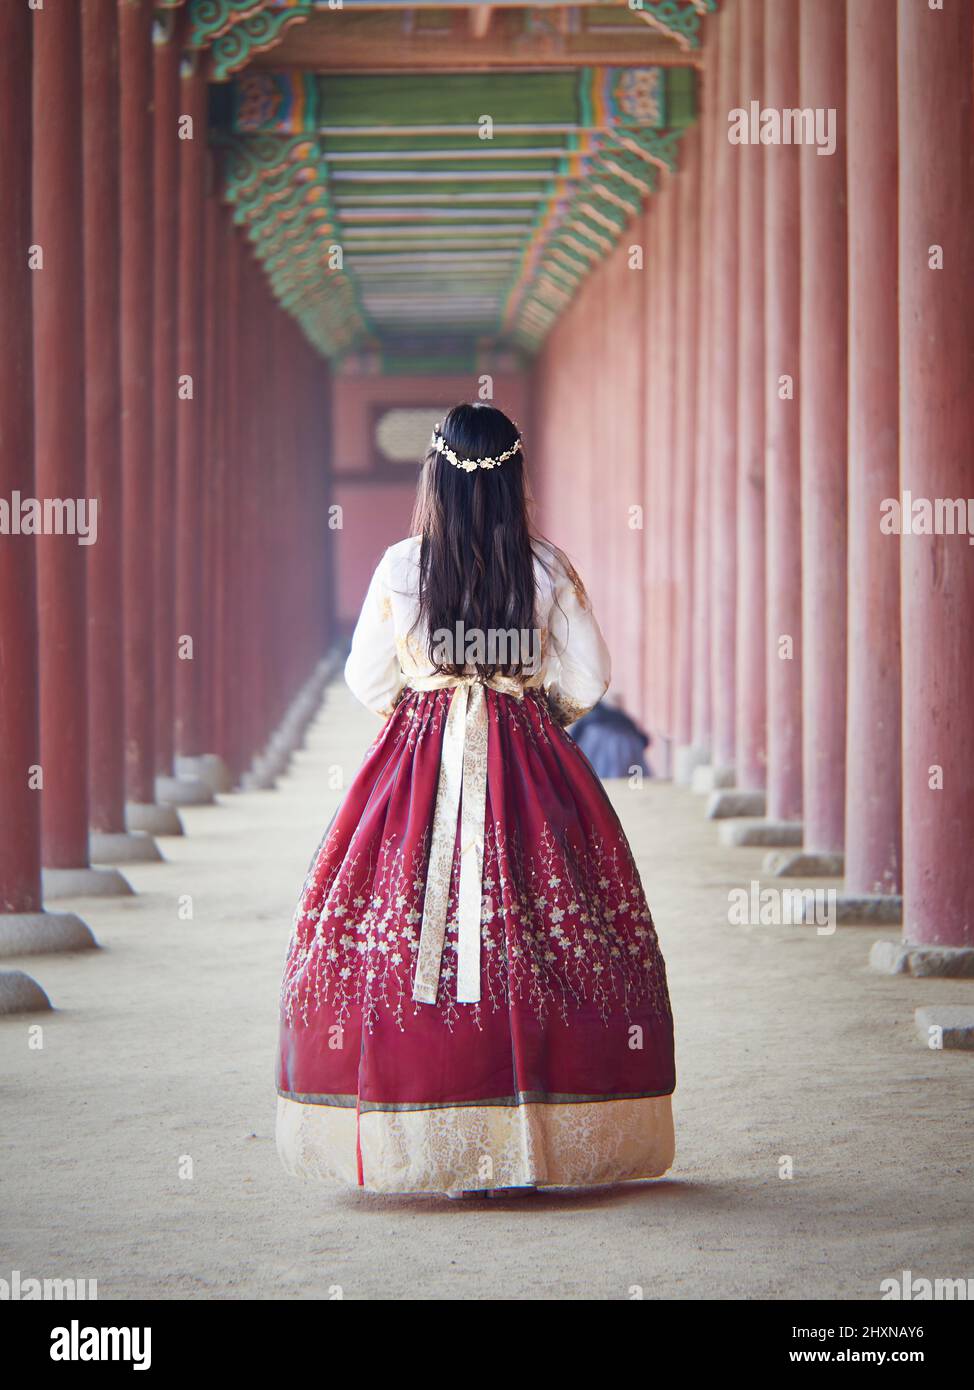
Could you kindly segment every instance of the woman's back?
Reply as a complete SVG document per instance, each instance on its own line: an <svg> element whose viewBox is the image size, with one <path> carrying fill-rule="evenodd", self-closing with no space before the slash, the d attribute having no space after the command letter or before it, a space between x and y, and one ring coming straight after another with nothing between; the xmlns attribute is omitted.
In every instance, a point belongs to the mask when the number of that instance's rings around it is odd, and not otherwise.
<svg viewBox="0 0 974 1390"><path fill-rule="evenodd" d="M579 577L561 552L546 541L532 541L535 595L531 623L527 628L470 628L458 613L442 613L443 628L430 633L421 602L421 537L413 536L390 547L383 556L370 583L345 670L346 680L354 695L377 713L388 714L410 679L432 676L437 670L459 668L469 675L479 666L506 668L519 663L492 659L517 654L523 658L516 677L524 687L543 687L568 723L600 700L610 680L610 657Z"/></svg>

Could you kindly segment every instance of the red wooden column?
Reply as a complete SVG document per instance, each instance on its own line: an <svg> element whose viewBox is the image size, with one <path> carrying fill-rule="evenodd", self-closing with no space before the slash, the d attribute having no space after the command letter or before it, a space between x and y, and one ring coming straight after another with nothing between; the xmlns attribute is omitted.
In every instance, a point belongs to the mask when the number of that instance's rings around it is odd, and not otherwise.
<svg viewBox="0 0 974 1390"><path fill-rule="evenodd" d="M740 172L738 313L737 340L739 359L737 414L737 541L736 666L736 731L735 782L740 789L763 790L766 782L766 720L765 457L764 192L765 146L732 146ZM760 97L763 84L764 0L740 0L741 26L739 93L742 101ZM752 809L757 815L764 812L764 798L757 798Z"/></svg>
<svg viewBox="0 0 974 1390"><path fill-rule="evenodd" d="M307 372L303 338L292 319L288 326L289 351L294 395L294 459L290 474L289 529L293 536L300 538L307 528L309 520L317 514L314 498L306 483L307 464L306 417ZM306 576L301 567L295 563L296 555L292 551L289 581L296 620L292 640L295 689L311 675L318 654L312 642L308 624L309 614L305 582Z"/></svg>
<svg viewBox="0 0 974 1390"><path fill-rule="evenodd" d="M283 559L286 480L290 442L289 418L291 381L286 356L285 315L274 298L270 296L269 321L275 352L275 368L271 385L272 393L268 422L273 438L282 440L282 469L268 468L266 472L269 495L271 525L267 535L267 562L271 580L268 590L268 632L271 650L277 654L272 665L267 732L268 739L275 733L284 709L287 693L288 627L275 620L275 615L289 611L286 606L286 565Z"/></svg>
<svg viewBox="0 0 974 1390"><path fill-rule="evenodd" d="M877 521L884 499L899 496L897 312L897 40L889 5L880 0L857 0L847 11L848 82L849 362L849 611L845 885L851 895L899 894L901 887L901 775L899 542L882 533Z"/></svg>
<svg viewBox="0 0 974 1390"><path fill-rule="evenodd" d="M715 207L713 253L713 332L711 365L712 531L712 612L713 770L716 781L732 780L736 753L736 692L737 490L738 270L739 248L738 204L739 192L739 148L728 143L727 113L741 104L738 98L740 10L737 5L723 7L719 17L718 80L715 128Z"/></svg>
<svg viewBox="0 0 974 1390"><path fill-rule="evenodd" d="M98 502L98 541L88 557L87 592L88 621L90 850L93 858L106 862L159 859L158 850L150 836L125 832L124 688L122 588L122 498L120 448L118 222L112 211L118 209L118 57L117 0L84 0L82 7L82 125L84 196L85 384L87 491Z"/></svg>
<svg viewBox="0 0 974 1390"><path fill-rule="evenodd" d="M971 444L974 433L974 235L974 159L971 92L972 54L971 8L961 0L946 0L942 12L900 0L898 15L900 170L899 194L900 436L901 486L914 499L969 499L972 493ZM969 535L910 534L901 542L903 635L904 932L910 942L967 949L968 966L974 946L974 878L970 842L974 813L974 721L971 717L974 661L970 619L974 609L974 552Z"/></svg>
<svg viewBox="0 0 974 1390"><path fill-rule="evenodd" d="M220 253L223 260L221 366L217 407L217 435L219 446L217 457L212 611L213 615L213 720L213 745L226 763L229 782L237 781L240 771L235 725L237 690L233 673L233 630L237 619L233 607L236 528L234 506L236 490L237 411L236 382L239 335L239 242L227 207L220 209ZM289 554L292 564L298 558Z"/></svg>
<svg viewBox="0 0 974 1390"><path fill-rule="evenodd" d="M645 253L642 270L630 269L628 247L635 244L639 234L638 229L634 235L624 237L627 252L622 264L623 289L627 297L628 327L623 366L623 390L628 438L624 447L629 462L630 502L642 506L644 522L648 499L645 492L646 402L642 387L647 349L642 287L645 279ZM627 536L630 564L628 574L629 593L638 597L638 615L633 627L632 642L633 691L630 709L639 715L645 706L646 688L645 684L646 654L648 639L645 604L641 600L645 593L646 567L645 536L637 531L628 531Z"/></svg>
<svg viewBox="0 0 974 1390"><path fill-rule="evenodd" d="M307 537L306 545L322 523L318 498L310 474L310 465L314 451L308 421L310 384L309 357L306 341L295 323L291 327L296 378L296 450L292 502L294 533L299 537ZM293 583L297 610L300 616L297 635L299 679L306 680L314 672L323 653L313 633L311 591L308 584L310 573L295 553L293 560Z"/></svg>
<svg viewBox="0 0 974 1390"><path fill-rule="evenodd" d="M245 724L241 702L243 634L246 616L241 597L246 563L242 542L243 497L243 459L246 443L245 403L246 397L244 338L248 326L245 313L246 253L241 235L234 229L228 218L227 357L225 408L226 428L225 524L223 550L223 583L220 610L220 660L224 675L224 687L218 717L221 747L235 782L239 780L248 763Z"/></svg>
<svg viewBox="0 0 974 1390"><path fill-rule="evenodd" d="M254 429L244 429L241 421L238 436L239 446L235 462L236 486L237 542L239 570L235 606L239 615L246 616L246 621L238 621L236 632L237 655L236 660L238 688L249 689L254 635L254 615L251 608L251 585L253 577L253 560L250 552L254 505ZM241 409L251 418L259 384L255 336L257 331L255 268L247 246L241 252L241 293L238 377ZM239 705L239 745L243 785L250 774L249 769L257 747L255 701L249 698Z"/></svg>
<svg viewBox="0 0 974 1390"><path fill-rule="evenodd" d="M584 480L579 494L585 499L586 512L585 521L587 556L583 577L590 590L596 612L604 613L610 644L614 645L617 630L617 615L613 605L607 565L603 564L596 569L593 562L595 554L604 552L605 538L604 525L605 487L596 488L592 467L582 462L578 475ZM606 312L601 282L594 271L589 278L588 320L596 366L590 371L586 383L586 413L593 423L593 432L605 426L603 365L606 351Z"/></svg>
<svg viewBox="0 0 974 1390"><path fill-rule="evenodd" d="M589 370L584 379L585 389L579 392L576 420L580 430L574 441L575 474L583 481L579 496L587 498L584 522L585 567L583 573L584 582L590 587L596 610L605 614L608 630L612 632L613 616L606 595L603 574L595 559L601 552L602 540L599 521L601 498L595 487L593 468L585 451L586 445L593 447L599 438L601 399L599 371ZM583 320L588 322L595 361L600 361L604 355L604 315L595 277L590 276L585 287L588 292L583 315L576 319L574 348L575 380L580 380L580 342Z"/></svg>
<svg viewBox="0 0 974 1390"><path fill-rule="evenodd" d="M656 203L657 194L652 194L639 222L644 259L642 308L645 322L644 383L644 414L643 493L646 500L643 513L645 622L646 638L644 653L644 720L653 741L649 751L649 761L655 775L662 773L665 760L662 733L662 605L661 598L662 576L660 510L658 504L658 488L663 466L661 455L661 360L660 225Z"/></svg>
<svg viewBox="0 0 974 1390"><path fill-rule="evenodd" d="M251 578L251 610L254 616L254 640L252 646L252 683L255 694L255 750L263 757L272 724L273 687L275 674L266 657L274 642L274 604L271 596L273 584L270 548L273 477L268 465L275 445L275 407L276 345L272 320L273 304L262 268L255 267L258 309L258 352L255 364L258 374L258 408L252 464L251 554L254 562ZM273 785L273 769L268 769L269 785Z"/></svg>
<svg viewBox="0 0 974 1390"><path fill-rule="evenodd" d="M278 741L283 720L296 693L299 680L298 666L299 658L297 639L300 631L300 617L296 605L292 546L290 540L295 534L294 493L294 475L297 453L297 394L298 382L291 333L292 321L290 315L278 306L278 322L280 327L282 360L281 381L281 425L286 443L284 466L280 477L279 508L276 548L280 573L280 593L283 610L294 616L282 633L283 648L282 675L279 709L273 737Z"/></svg>
<svg viewBox="0 0 974 1390"><path fill-rule="evenodd" d="M707 25L704 37L704 65L699 76L702 99L700 127L700 217L698 270L699 324L696 364L697 389L695 415L694 466L693 663L691 766L708 764L712 756L712 649L711 645L712 569L711 523L712 513L710 428L712 408L712 307L714 219L713 215L715 171L714 160L717 103L715 26Z"/></svg>
<svg viewBox="0 0 974 1390"><path fill-rule="evenodd" d="M36 491L39 497L73 505L71 499L85 499L84 304L82 225L81 70L80 9L68 0L57 0L35 14L33 85L33 240L44 260L34 275L34 351ZM43 791L41 806L45 896L132 891L116 872L89 868L88 827L88 699L86 647L86 550L77 534L48 534L37 537L41 672L40 714Z"/></svg>
<svg viewBox="0 0 974 1390"><path fill-rule="evenodd" d="M272 347L268 330L266 292L262 271L252 257L246 258L246 281L241 347L244 358L245 408L251 421L241 456L242 470L240 489L243 505L240 533L244 567L240 596L246 618L243 629L242 688L248 692L243 711L245 733L244 748L250 769L241 780L246 789L260 789L274 786L273 772L263 763L263 751L266 740L267 678L264 571L266 535L263 525L266 457L263 447L268 401L267 383L272 364Z"/></svg>
<svg viewBox="0 0 974 1390"><path fill-rule="evenodd" d="M767 815L770 821L799 821L802 810L802 691L800 365L801 206L799 145L762 146L765 165L764 248L765 383L766 589L767 599L766 646L768 726ZM779 110L800 108L799 49L799 0L765 0L763 105Z"/></svg>
<svg viewBox="0 0 974 1390"><path fill-rule="evenodd" d="M594 273L598 283L604 350L598 366L601 391L600 416L607 450L616 461L612 478L605 481L598 524L605 546L605 577L617 636L612 683L627 709L635 712L640 706L644 671L639 668L643 660L641 623L634 614L623 635L621 616L626 611L625 593L641 591L645 531L629 529L630 508L643 505L642 444L639 428L632 416L634 402L642 393L641 335L642 331L641 294L632 304L634 292L642 289L642 272L628 268L628 245L635 240L626 236Z"/></svg>
<svg viewBox="0 0 974 1390"><path fill-rule="evenodd" d="M238 784L247 765L246 732L239 694L242 677L243 623L242 587L245 564L240 526L242 522L243 456L246 439L245 421L242 412L245 407L245 380L242 375L245 358L243 343L247 329L245 290L246 252L242 237L228 213L228 246L226 250L226 294L228 298L228 323L226 327L226 370L224 386L224 407L226 415L226 509L222 565L224 569L224 615L221 622L221 663L226 677L219 716L222 742L233 783Z"/></svg>
<svg viewBox="0 0 974 1390"><path fill-rule="evenodd" d="M331 470L330 431L332 378L326 363L310 345L305 342L306 383L306 477L313 508L308 517L310 551L316 562L305 571L308 597L310 649L318 662L325 656L331 644L334 591L332 556L328 546L320 543L320 537L328 535L328 510L331 500Z"/></svg>
<svg viewBox="0 0 974 1390"><path fill-rule="evenodd" d="M85 391L87 478L89 495L98 500L99 534L88 561L88 625L90 776L90 819L93 832L124 832L124 739L121 589L121 497L118 368L118 220L110 214L118 202L118 85L116 0L85 0L82 9L82 128L84 189Z"/></svg>
<svg viewBox="0 0 974 1390"><path fill-rule="evenodd" d="M326 634L323 613L328 591L328 580L323 558L327 551L319 538L327 534L326 445L322 399L327 388L327 378L323 362L301 334L302 390L302 417L300 489L308 504L301 513L307 549L316 557L316 564L301 567L302 605L306 615L306 648L312 669L317 670L326 652Z"/></svg>
<svg viewBox="0 0 974 1390"><path fill-rule="evenodd" d="M804 871L841 873L844 826L846 698L847 335L847 272L845 142L845 0L800 0L800 73L802 106L835 111L836 145L834 154L820 155L815 144L802 145L800 157L801 205L801 391L803 622L803 693Z"/></svg>
<svg viewBox="0 0 974 1390"><path fill-rule="evenodd" d="M273 470L274 518L272 537L272 571L276 582L273 597L276 612L289 614L291 620L286 624L278 623L274 631L277 646L275 665L277 676L271 725L271 751L281 771L286 767L290 751L281 738L282 723L296 688L295 657L294 644L298 621L291 584L293 553L293 515L290 509L292 491L291 480L296 449L295 434L295 371L291 353L290 316L277 304L272 317L278 352L275 431L281 443L280 466Z"/></svg>
<svg viewBox="0 0 974 1390"><path fill-rule="evenodd" d="M158 15L153 32L153 258L154 280L153 309L154 344L153 361L153 486L154 524L155 702L156 708L155 739L156 773L168 776L174 771L173 710L175 636L173 610L175 524L174 520L177 390L176 323L179 184L178 172L179 136L180 47L177 39L175 11L163 11Z"/></svg>
<svg viewBox="0 0 974 1390"><path fill-rule="evenodd" d="M672 718L674 745L674 778L681 783L689 782L693 763L693 672L695 525L695 434L697 410L700 284L699 279L700 209L700 132L698 127L685 135L681 143L681 169L676 180L677 211L676 231L677 255L675 435L674 442L674 532L676 600Z"/></svg>
<svg viewBox="0 0 974 1390"><path fill-rule="evenodd" d="M632 597L643 591L644 532L630 527L630 508L647 505L643 487L643 349L644 319L641 294L645 269L631 269L629 247L636 244L637 236L624 234L602 268L608 282L606 304L614 327L607 346L611 355L606 364L610 394L609 412L616 487L611 523L612 533L618 536L619 544L609 548L614 562L613 579L614 601L620 613L630 612L624 643L618 653L618 672L614 684L623 694L627 709L636 716L642 707L644 667L642 605L632 612Z"/></svg>
<svg viewBox="0 0 974 1390"><path fill-rule="evenodd" d="M0 627L3 633L0 690L0 956L94 945L89 932L75 917L42 913L40 871L41 846L40 791L31 787L31 770L40 766L36 588L36 536L11 533L0 538ZM26 249L32 244L31 211L31 38L35 17L24 5L0 6L0 184L3 191L3 214L0 218L0 340L0 495L8 504L16 493L27 499L36 495L34 470L32 276ZM0 971L0 1014L48 1007L45 994L25 973Z"/></svg>
<svg viewBox="0 0 974 1390"><path fill-rule="evenodd" d="M206 776L202 666L206 659L203 613L203 533L201 512L203 500L205 380L203 315L204 193L206 170L205 82L200 68L186 69L182 76L179 97L181 119L190 118L193 126L182 129L178 149L179 193L179 246L177 284L177 374L180 385L176 408L176 480L174 613L175 643L169 655L174 681L174 741L176 778L161 777L158 784L160 799L177 804L212 801L213 791Z"/></svg>
<svg viewBox="0 0 974 1390"><path fill-rule="evenodd" d="M31 244L31 14L25 7L0 8L0 125L6 136L0 143L0 185L4 193L4 208L0 223L0 312L5 328L0 340L3 365L0 375L0 496L8 501L16 492L25 497L35 496L33 459L34 441L31 298L31 274L25 249ZM4 914L40 912L40 796L29 787L29 770L40 763L37 705L36 541L32 536L9 534L0 542L0 592L5 658L0 667L0 705L4 735L0 742L0 909Z"/></svg>
<svg viewBox="0 0 974 1390"><path fill-rule="evenodd" d="M334 461L330 441L331 437L333 378L331 369L310 346L306 350L308 358L308 374L309 482L316 500L318 518L314 534L319 536L326 533L330 505L333 497L332 484ZM310 576L314 629L314 650L321 655L329 650L335 633L336 588L333 550L326 546L316 546L317 564Z"/></svg>
<svg viewBox="0 0 974 1390"><path fill-rule="evenodd" d="M224 238L224 211L216 194L210 190L204 200L203 353L202 393L200 404L203 430L202 441L200 543L202 549L199 641L196 657L200 685L199 746L210 751L198 769L215 791L229 791L232 785L229 769L216 742L216 713L220 675L218 664L218 620L219 552L222 518L223 443L225 422L223 387L225 372L225 328L227 281L227 256Z"/></svg>
<svg viewBox="0 0 974 1390"><path fill-rule="evenodd" d="M671 778L673 770L673 733L672 718L676 611L674 575L675 559L673 536L675 479L674 472L676 370L674 345L677 331L676 314L677 193L673 174L662 173L652 209L658 224L657 250L659 262L656 290L659 299L657 379L657 435L659 447L659 468L656 480L656 493L647 497L647 505L656 512L660 553L659 666L660 682L659 695L660 707L659 730L663 736L651 750L653 771L658 776Z"/></svg>
<svg viewBox="0 0 974 1390"><path fill-rule="evenodd" d="M176 830L170 810L155 805L154 782L155 770L153 512L153 420L152 397L153 346L152 129L152 5L135 0L119 0L121 257L120 261L121 431L123 510L122 596L124 611L127 822L129 828L169 834Z"/></svg>
<svg viewBox="0 0 974 1390"><path fill-rule="evenodd" d="M277 306L262 275L261 288L265 326L263 340L268 356L263 391L261 446L258 458L259 538L259 563L260 649L263 653L260 746L264 765L273 779L280 770L277 760L269 756L268 744L277 720L281 670L281 625L275 618L281 611L279 594L281 577L276 547L279 512L280 471L268 464L282 441L281 418L281 349Z"/></svg>

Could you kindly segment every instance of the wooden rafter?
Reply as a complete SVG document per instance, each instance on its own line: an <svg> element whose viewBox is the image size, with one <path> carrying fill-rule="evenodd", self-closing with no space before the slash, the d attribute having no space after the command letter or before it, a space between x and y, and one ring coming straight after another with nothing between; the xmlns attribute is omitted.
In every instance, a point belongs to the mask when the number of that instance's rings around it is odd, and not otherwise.
<svg viewBox="0 0 974 1390"><path fill-rule="evenodd" d="M240 58L229 51L250 25L288 30L273 52L253 51L212 108L215 136L224 151L227 195L277 294L322 351L334 356L401 338L405 330L450 333L452 339L534 352L594 266L609 254L657 184L659 170L675 168L681 133L696 117L695 53L670 36L620 12L609 25L605 9L593 9L587 27L560 5L540 11L479 5L431 35L423 6L378 9L345 1L342 16L318 8L313 0L244 8L244 0L225 0L236 8L232 24L211 9L210 53L215 72ZM442 71L430 82L429 68L367 75L354 62L363 35L381 33L444 58L444 43L483 57L483 71ZM702 20L713 0L673 0L672 15L688 28ZM619 62L581 62L567 51L580 43L621 56ZM523 71L520 63L542 41L555 47L557 60ZM321 35L334 37L333 58L346 71L318 70ZM305 60L279 69L272 61L297 53ZM657 19L669 9L661 0L653 6ZM654 52L666 53L666 62L647 62ZM512 32L525 40L518 52Z"/></svg>

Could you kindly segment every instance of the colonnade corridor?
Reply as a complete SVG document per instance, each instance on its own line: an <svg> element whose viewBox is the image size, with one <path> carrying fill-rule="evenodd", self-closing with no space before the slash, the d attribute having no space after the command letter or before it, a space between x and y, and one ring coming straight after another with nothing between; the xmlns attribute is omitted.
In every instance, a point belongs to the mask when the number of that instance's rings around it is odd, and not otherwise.
<svg viewBox="0 0 974 1390"><path fill-rule="evenodd" d="M476 1203L346 1192L284 1179L275 1151L273 1062L277 1035L277 989L294 900L308 861L338 802L337 768L346 786L377 723L335 682L277 790L233 793L212 806L183 808L186 836L162 840L166 862L130 866L135 898L77 902L103 949L24 961L59 1003L55 1013L0 1019L4 1110L21 1121L4 1127L0 1149L7 1267L98 1279L99 1298L296 1297L399 1298L405 1277L416 1298L631 1298L639 1288L647 1298L877 1299L882 1280L910 1268L970 1268L969 1186L943 1176L970 1172L974 1145L956 1121L970 1103L969 1060L963 1053L932 1051L912 1035L915 1005L962 1001L967 982L882 975L867 968L868 945L882 933L859 926L820 935L812 926L736 926L728 921L728 892L760 872L760 851L719 847L696 795L669 782L607 784L635 851L667 961L677 1032L677 1165L662 1182L570 1194L551 1192Z"/></svg>
<svg viewBox="0 0 974 1390"><path fill-rule="evenodd" d="M93 1279L103 1300L158 1299L159 1361L184 1362L194 1318L223 1378L285 1309L215 1308L214 1299L723 1299L721 1315L686 1308L678 1345L738 1369L712 1327L785 1364L805 1329L852 1325L846 1301L974 1299L974 390L974 0L0 0L0 1304L33 1280L54 1318L73 1322L60 1281ZM660 938L658 952L619 830L570 743L529 730L583 714L630 776L608 781ZM310 878L309 862L379 727L367 706L393 721ZM541 671L490 657L511 635L529 636ZM532 573L525 522L560 551ZM962 1309L933 1312L960 1348ZM676 1160L669 1166L673 1038Z"/></svg>

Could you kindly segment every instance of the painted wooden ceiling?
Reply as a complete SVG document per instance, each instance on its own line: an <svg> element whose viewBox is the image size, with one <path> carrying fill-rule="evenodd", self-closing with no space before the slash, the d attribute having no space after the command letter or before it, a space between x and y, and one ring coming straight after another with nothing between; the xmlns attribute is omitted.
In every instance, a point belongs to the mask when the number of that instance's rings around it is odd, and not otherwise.
<svg viewBox="0 0 974 1390"><path fill-rule="evenodd" d="M501 365L533 354L592 268L612 249L665 170L677 168L681 135L695 118L700 25L717 0L664 0L635 11L628 4L507 6L370 4L346 0L335 10L323 0L263 4L242 0L189 0L196 45L208 49L211 75L211 140L221 152L225 193L279 297L323 354L340 359L363 359L386 370L464 368L485 362ZM249 24L249 47L233 31ZM221 8L224 28L213 31Z"/></svg>

